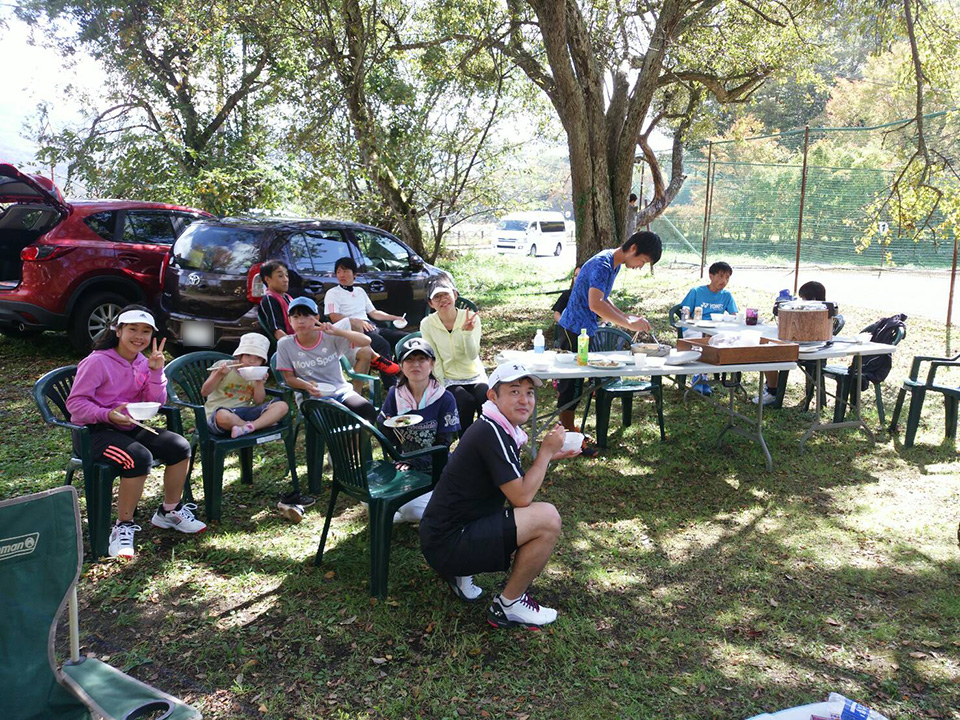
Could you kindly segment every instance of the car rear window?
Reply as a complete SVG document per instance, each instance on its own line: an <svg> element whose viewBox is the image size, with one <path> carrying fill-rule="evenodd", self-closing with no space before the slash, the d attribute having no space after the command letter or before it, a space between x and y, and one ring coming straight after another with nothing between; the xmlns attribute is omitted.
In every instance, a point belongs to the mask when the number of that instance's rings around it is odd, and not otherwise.
<svg viewBox="0 0 960 720"><path fill-rule="evenodd" d="M187 228L174 245L173 254L178 266L185 269L219 273L246 273L252 265L259 261L262 235L256 231L238 228L195 224Z"/></svg>
<svg viewBox="0 0 960 720"><path fill-rule="evenodd" d="M91 215L84 219L85 224L94 232L102 238L109 241L114 241L117 213L114 211L104 211Z"/></svg>

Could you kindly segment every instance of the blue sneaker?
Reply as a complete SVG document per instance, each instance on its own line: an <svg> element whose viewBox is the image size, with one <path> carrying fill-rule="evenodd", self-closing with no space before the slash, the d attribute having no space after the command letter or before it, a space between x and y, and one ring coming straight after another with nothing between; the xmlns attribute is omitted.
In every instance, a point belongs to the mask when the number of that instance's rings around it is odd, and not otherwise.
<svg viewBox="0 0 960 720"><path fill-rule="evenodd" d="M708 396L712 395L712 390L707 382L706 376L699 374L692 379L691 389L696 392L704 396Z"/></svg>

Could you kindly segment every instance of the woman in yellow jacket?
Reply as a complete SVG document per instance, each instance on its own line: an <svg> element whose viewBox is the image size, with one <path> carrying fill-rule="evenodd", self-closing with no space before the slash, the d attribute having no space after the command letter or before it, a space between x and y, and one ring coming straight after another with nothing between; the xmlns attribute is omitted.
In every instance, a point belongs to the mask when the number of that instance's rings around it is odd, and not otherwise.
<svg viewBox="0 0 960 720"><path fill-rule="evenodd" d="M428 303L435 312L422 320L420 326L421 335L434 349L436 354L435 375L454 396L459 414L461 435L472 423L486 399L487 386L487 376L479 356L481 325L479 314L468 309L456 309L457 290L447 282L439 282L430 289Z"/></svg>

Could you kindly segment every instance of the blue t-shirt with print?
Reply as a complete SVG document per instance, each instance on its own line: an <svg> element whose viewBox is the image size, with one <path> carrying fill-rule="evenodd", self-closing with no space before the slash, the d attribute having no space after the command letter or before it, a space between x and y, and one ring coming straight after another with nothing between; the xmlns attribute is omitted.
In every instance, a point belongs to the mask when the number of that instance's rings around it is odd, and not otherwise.
<svg viewBox="0 0 960 720"><path fill-rule="evenodd" d="M597 329L598 323L596 314L589 308L589 292L591 288L597 288L602 292L604 298L608 298L620 268L619 266L615 267L613 262L614 250L605 250L597 254L584 263L574 283L567 306L561 316L559 324L575 335L585 328L588 335L593 336Z"/></svg>
<svg viewBox="0 0 960 720"><path fill-rule="evenodd" d="M703 307L703 319L710 319L711 313L726 313L735 314L739 311L730 291L723 289L717 293L709 291L709 286L705 285L690 289L680 305L690 309L692 318L696 306Z"/></svg>

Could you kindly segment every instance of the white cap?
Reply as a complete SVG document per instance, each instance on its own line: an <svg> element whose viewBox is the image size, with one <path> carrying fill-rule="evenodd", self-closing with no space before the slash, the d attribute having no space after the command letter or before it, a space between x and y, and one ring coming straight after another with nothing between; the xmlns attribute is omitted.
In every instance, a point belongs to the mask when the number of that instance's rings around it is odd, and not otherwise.
<svg viewBox="0 0 960 720"><path fill-rule="evenodd" d="M510 382L522 378L529 378L537 388L543 385L542 381L522 364L518 363L507 363L498 366L489 377L488 383L489 387L494 388L498 383Z"/></svg>
<svg viewBox="0 0 960 720"><path fill-rule="evenodd" d="M151 326L154 330L158 330L153 317L150 313L142 310L128 310L120 314L116 320L116 325L124 324L143 323Z"/></svg>
<svg viewBox="0 0 960 720"><path fill-rule="evenodd" d="M265 360L269 359L268 358L270 343L269 339L263 335L258 333L247 333L242 336L238 346L233 355L236 357L245 354L249 354L257 356Z"/></svg>
<svg viewBox="0 0 960 720"><path fill-rule="evenodd" d="M448 294L453 295L455 292L454 288L448 285L443 284L439 284L435 287L434 287L430 293L429 298L432 299L439 294L443 294L444 293Z"/></svg>

